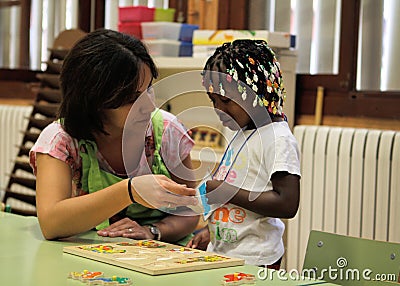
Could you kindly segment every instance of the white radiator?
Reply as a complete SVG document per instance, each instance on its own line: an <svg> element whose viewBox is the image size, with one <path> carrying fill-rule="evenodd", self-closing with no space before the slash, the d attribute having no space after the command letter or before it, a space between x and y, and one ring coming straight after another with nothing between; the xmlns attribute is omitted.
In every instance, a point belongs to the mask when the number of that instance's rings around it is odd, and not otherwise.
<svg viewBox="0 0 400 286"><path fill-rule="evenodd" d="M4 190L8 182L8 176L11 172L19 149L18 147L21 143L23 138L22 132L25 131L28 123L28 118L32 111L32 106L8 105L0 105L0 202L2 199L4 194Z"/></svg>
<svg viewBox="0 0 400 286"><path fill-rule="evenodd" d="M301 186L300 208L295 218L288 220L287 235L286 269L302 269L309 234L311 230L318 230L345 235L385 241L400 242L400 132L383 130L344 128L321 126L304 126L300 125L294 127L294 134L299 143L302 155L301 162L301 169L302 173Z"/></svg>

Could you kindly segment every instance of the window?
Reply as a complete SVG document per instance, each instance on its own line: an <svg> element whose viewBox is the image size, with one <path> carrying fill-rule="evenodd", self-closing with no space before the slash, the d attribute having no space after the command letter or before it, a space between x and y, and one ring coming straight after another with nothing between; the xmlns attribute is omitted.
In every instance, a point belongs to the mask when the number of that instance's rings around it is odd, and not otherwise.
<svg viewBox="0 0 400 286"><path fill-rule="evenodd" d="M80 3L79 0L31 0L31 7L21 7L20 3L30 1L15 1L16 3L9 7L0 7L0 68L8 68L17 69L23 67L33 70L43 70L47 66L42 63L47 60L49 56L48 48L51 48L54 40L61 31L78 27L78 12ZM89 4L89 8L92 12L90 16L90 30L94 30L95 26L94 20L95 18L96 5L104 4L105 16L104 14L105 23L100 24L106 28L117 29L118 15L118 6L143 5L151 7L167 8L169 0L112 0L98 1L92 0ZM26 14L30 15L29 32L29 55L20 55L21 49L21 38L20 36L24 29L21 30L21 17ZM27 59L27 64L25 67L21 60L22 56Z"/></svg>
<svg viewBox="0 0 400 286"><path fill-rule="evenodd" d="M355 117L382 120L400 119L400 83L398 77L400 66L400 28L395 17L400 14L400 1L396 0L266 0L265 9L259 9L267 15L262 23L264 28L277 31L286 31L296 34L296 42L298 54L296 101L296 115L314 115L317 87L324 87L324 105L323 112L324 116Z"/></svg>
<svg viewBox="0 0 400 286"><path fill-rule="evenodd" d="M398 77L400 60L400 27L397 19L400 14L400 1L396 0L362 0L361 5L358 44L357 71L357 82L356 86L357 90L379 90L383 91L394 90L400 90L400 82Z"/></svg>
<svg viewBox="0 0 400 286"><path fill-rule="evenodd" d="M335 75L339 74L340 37L341 26L342 0L267 0L265 6L266 15L263 28L273 31L285 31L296 35L296 48L298 52L298 61L297 72L301 74L309 74L314 75L331 74ZM382 91L395 90L400 90L400 82L397 75L400 64L400 27L396 19L400 12L400 0L359 0L359 10L358 37L356 90L378 90ZM352 25L343 29L353 29ZM354 41L351 38L344 41Z"/></svg>

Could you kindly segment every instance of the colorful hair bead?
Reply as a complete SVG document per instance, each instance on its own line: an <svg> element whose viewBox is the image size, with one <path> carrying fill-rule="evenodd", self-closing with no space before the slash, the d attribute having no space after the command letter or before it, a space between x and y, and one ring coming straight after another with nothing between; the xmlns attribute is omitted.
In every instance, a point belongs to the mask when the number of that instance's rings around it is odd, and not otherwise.
<svg viewBox="0 0 400 286"><path fill-rule="evenodd" d="M214 55L209 58L203 71L214 71L226 74L226 83L231 83L233 78L237 85L237 89L243 100L248 100L249 95L254 96L253 102L253 106L260 105L265 107L271 115L276 115L283 116L283 107L286 97L286 95L279 63L276 59L275 54L268 46L266 42L262 40L236 40L231 43L226 43L216 49ZM226 90L222 87L225 81L219 82L219 90L220 94L226 96ZM249 89L244 88L247 85Z"/></svg>
<svg viewBox="0 0 400 286"><path fill-rule="evenodd" d="M224 90L222 82L219 83L220 95L225 96L225 90Z"/></svg>

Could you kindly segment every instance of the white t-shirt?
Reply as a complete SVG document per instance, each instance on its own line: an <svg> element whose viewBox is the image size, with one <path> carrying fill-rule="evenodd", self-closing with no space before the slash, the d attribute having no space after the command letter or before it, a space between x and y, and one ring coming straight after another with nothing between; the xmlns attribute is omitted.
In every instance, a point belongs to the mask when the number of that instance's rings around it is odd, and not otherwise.
<svg viewBox="0 0 400 286"><path fill-rule="evenodd" d="M276 172L283 171L300 176L300 155L297 141L291 132L287 123L283 122L275 122L254 130L240 131L231 143L214 178L218 180L223 180L232 185L250 191L249 199L254 200L260 192L272 191L271 175ZM229 256L243 258L247 264L260 265L268 265L277 261L285 253L282 238L284 230L284 224L280 219L263 216L233 204L227 203L213 212L209 219L208 225L210 230L210 242L207 250Z"/></svg>

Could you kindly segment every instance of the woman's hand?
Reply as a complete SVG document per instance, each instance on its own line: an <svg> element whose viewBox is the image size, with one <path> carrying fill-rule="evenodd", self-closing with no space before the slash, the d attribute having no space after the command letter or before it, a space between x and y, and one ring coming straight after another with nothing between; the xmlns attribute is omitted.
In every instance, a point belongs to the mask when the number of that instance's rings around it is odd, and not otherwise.
<svg viewBox="0 0 400 286"><path fill-rule="evenodd" d="M120 220L101 230L97 231L97 234L101 236L112 237L124 237L134 239L153 239L154 235L150 231L148 227L139 225L137 222L128 218L124 218Z"/></svg>
<svg viewBox="0 0 400 286"><path fill-rule="evenodd" d="M206 250L207 248L207 246L210 241L210 235L208 227L207 226L202 229L188 242L186 246L192 248L196 248L202 250Z"/></svg>
<svg viewBox="0 0 400 286"><path fill-rule="evenodd" d="M196 195L196 190L188 187L186 185L178 184L167 177L163 175L142 175L132 179L132 193L135 201L144 206L150 208L159 208L164 207L171 208L179 206L197 205L198 201L194 196Z"/></svg>

